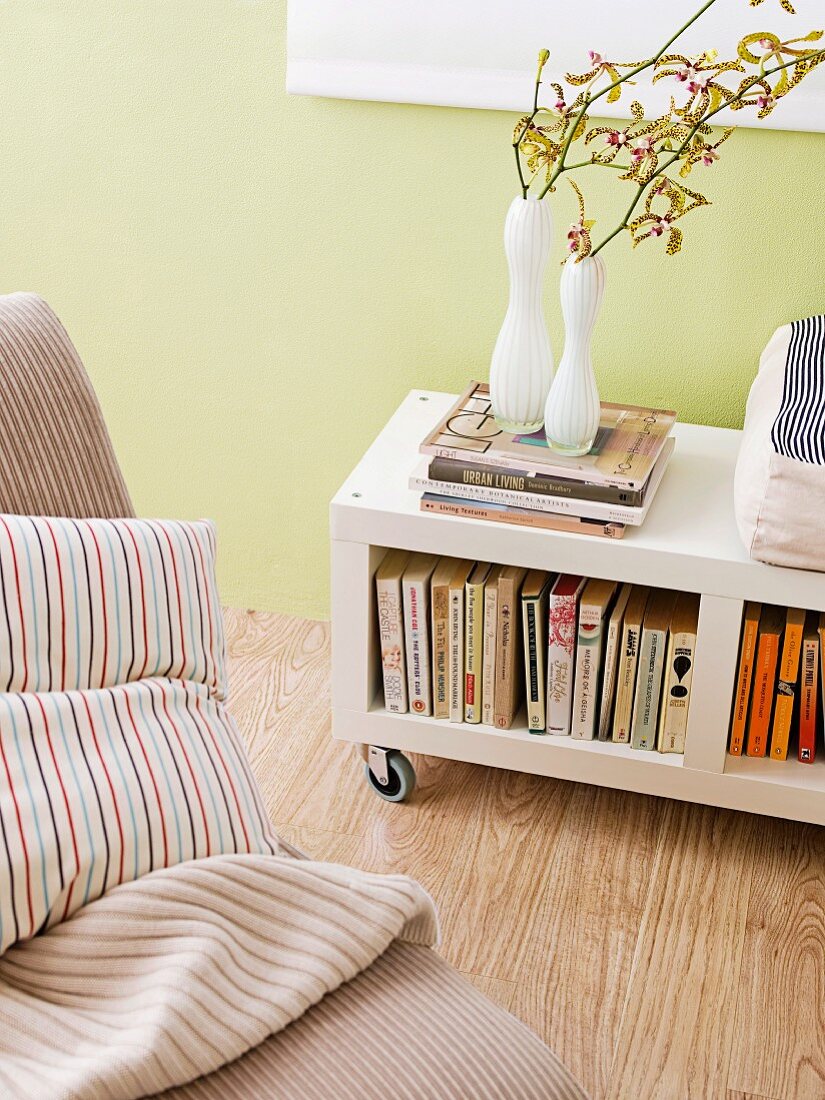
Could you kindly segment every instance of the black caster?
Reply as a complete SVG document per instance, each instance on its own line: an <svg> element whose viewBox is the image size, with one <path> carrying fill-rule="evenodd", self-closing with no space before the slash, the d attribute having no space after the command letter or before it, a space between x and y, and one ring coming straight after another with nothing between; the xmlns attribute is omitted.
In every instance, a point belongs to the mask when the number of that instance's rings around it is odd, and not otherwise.
<svg viewBox="0 0 825 1100"><path fill-rule="evenodd" d="M368 751L368 758L365 768L366 778L373 790L382 798L391 802L402 802L412 793L416 782L415 771L412 764L404 754L397 750L388 750L370 745Z"/></svg>

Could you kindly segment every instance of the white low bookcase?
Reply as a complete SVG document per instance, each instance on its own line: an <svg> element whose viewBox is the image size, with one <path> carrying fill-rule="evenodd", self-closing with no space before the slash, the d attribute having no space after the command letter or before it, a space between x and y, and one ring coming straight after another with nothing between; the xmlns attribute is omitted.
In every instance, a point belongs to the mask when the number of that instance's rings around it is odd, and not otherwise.
<svg viewBox="0 0 825 1100"><path fill-rule="evenodd" d="M808 764L729 756L726 751L744 600L825 610L825 574L769 566L749 560L738 537L732 509L732 480L741 433L731 430L681 424L676 426L676 450L646 521L619 541L420 512L419 494L407 488L421 441L455 402L454 395L414 390L405 400L331 502L333 737L361 745L408 751L821 824L825 824L825 757ZM693 591L702 595L685 755L634 750L626 745L529 734L522 719L509 731L385 711L378 653L374 574L387 548L393 547Z"/></svg>

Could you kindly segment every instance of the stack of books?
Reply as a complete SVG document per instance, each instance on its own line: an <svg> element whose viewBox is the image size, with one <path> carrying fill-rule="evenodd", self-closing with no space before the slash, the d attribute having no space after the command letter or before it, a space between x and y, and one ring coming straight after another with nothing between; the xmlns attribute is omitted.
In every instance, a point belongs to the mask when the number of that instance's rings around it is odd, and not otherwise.
<svg viewBox="0 0 825 1100"><path fill-rule="evenodd" d="M600 429L590 454L572 459L551 452L543 432L514 436L499 429L493 416L488 385L474 381L439 425L426 438L419 449L424 457L410 478L410 488L422 492L422 511L621 539L627 526L639 526L647 515L675 446L671 432L677 416L672 411L602 404Z"/></svg>
<svg viewBox="0 0 825 1100"><path fill-rule="evenodd" d="M766 757L783 762L794 748L799 762L811 764L816 758L818 717L821 693L825 701L825 614L750 602L745 607L731 720L729 753L736 756Z"/></svg>
<svg viewBox="0 0 825 1100"><path fill-rule="evenodd" d="M390 549L376 572L376 590L385 708L394 713L412 712L454 722L480 723L506 730L520 723L529 733L625 743L635 749L684 753L699 610L699 596L610 581Z"/></svg>

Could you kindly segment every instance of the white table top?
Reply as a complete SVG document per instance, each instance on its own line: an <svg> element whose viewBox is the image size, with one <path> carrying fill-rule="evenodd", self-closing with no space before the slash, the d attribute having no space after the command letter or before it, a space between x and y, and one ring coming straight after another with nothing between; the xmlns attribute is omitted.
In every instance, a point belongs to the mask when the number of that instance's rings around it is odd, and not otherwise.
<svg viewBox="0 0 825 1100"><path fill-rule="evenodd" d="M643 526L627 529L624 539L614 540L420 512L420 494L408 489L407 480L419 460L419 443L456 400L454 395L428 391L412 391L399 408L332 501L331 516L332 538L522 564L780 604L825 609L825 574L770 566L749 560L739 537L733 513L733 477L741 432L687 424L675 425L676 449Z"/></svg>

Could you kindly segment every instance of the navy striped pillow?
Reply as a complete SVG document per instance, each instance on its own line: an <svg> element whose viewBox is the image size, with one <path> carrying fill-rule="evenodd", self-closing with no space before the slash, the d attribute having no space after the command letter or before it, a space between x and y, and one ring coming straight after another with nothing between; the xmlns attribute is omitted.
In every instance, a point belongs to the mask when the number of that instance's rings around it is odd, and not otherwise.
<svg viewBox="0 0 825 1100"><path fill-rule="evenodd" d="M782 402L770 433L775 452L786 457L810 464L825 465L825 314L793 322L785 369Z"/></svg>
<svg viewBox="0 0 825 1100"><path fill-rule="evenodd" d="M217 699L226 697L226 674L221 614L215 581L215 531L211 522L75 519L0 515L0 691L29 692L95 689L157 676L180 678L206 685Z"/></svg>

